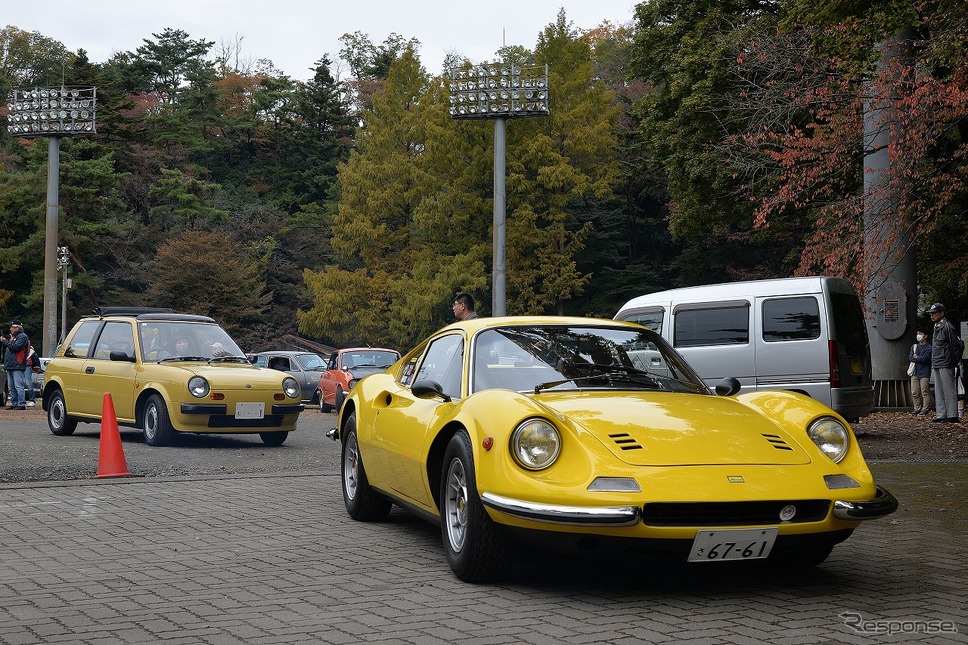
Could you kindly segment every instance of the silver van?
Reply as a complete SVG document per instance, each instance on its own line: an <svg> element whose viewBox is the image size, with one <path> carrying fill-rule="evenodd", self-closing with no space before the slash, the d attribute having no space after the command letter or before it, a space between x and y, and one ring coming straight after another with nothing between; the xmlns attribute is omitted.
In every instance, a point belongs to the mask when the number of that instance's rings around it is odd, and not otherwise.
<svg viewBox="0 0 968 645"><path fill-rule="evenodd" d="M783 389L796 391L823 402L851 422L872 412L874 397L870 349L863 311L855 291L847 280L829 277L803 277L738 282L674 289L636 297L625 304L616 315L616 319L637 322L654 330L673 345L697 371L711 388L725 377L737 377L744 391L762 389Z"/></svg>

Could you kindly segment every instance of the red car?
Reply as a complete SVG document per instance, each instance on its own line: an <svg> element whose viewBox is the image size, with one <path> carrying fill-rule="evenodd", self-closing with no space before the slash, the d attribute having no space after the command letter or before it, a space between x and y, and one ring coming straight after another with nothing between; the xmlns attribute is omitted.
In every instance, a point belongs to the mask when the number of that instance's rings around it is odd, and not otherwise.
<svg viewBox="0 0 968 645"><path fill-rule="evenodd" d="M399 352L391 349L381 348L358 347L338 350L331 355L326 370L320 378L317 392L319 399L321 412L328 412L334 408L338 411L342 405L347 392L354 386L357 381L367 375L385 370L400 358Z"/></svg>

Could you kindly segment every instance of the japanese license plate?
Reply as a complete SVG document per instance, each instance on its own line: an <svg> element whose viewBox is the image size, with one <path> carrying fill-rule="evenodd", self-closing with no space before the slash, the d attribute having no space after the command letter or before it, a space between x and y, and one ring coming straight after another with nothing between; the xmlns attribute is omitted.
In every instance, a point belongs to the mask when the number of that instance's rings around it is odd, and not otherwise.
<svg viewBox="0 0 968 645"><path fill-rule="evenodd" d="M251 403L243 403L241 402L236 404L235 414L235 418L240 419L260 419L264 418L264 411L265 405L263 402Z"/></svg>
<svg viewBox="0 0 968 645"><path fill-rule="evenodd" d="M757 529L729 529L709 531L703 530L697 533L688 557L688 562L697 562L762 559L768 557L773 545L778 531L777 527Z"/></svg>

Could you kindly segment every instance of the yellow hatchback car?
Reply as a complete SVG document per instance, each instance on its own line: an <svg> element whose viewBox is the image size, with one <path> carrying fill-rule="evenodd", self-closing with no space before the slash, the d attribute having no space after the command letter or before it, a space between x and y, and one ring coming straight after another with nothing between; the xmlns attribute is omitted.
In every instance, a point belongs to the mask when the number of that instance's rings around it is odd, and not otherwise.
<svg viewBox="0 0 968 645"><path fill-rule="evenodd" d="M516 539L579 554L601 554L619 561L642 554L697 564L763 560L806 566L819 564L864 521L893 513L897 499L876 485L849 424L833 410L804 395L782 391L740 393L737 379L724 379L714 395L678 353L658 335L640 325L584 318L504 317L471 319L444 327L384 372L365 377L348 393L335 434L342 442L341 474L344 502L350 517L364 522L384 519L394 504L441 526L443 547L453 572L464 581L483 581L500 574L512 559Z"/></svg>
<svg viewBox="0 0 968 645"><path fill-rule="evenodd" d="M101 422L104 394L110 392L118 423L142 429L147 445L158 446L170 443L176 432L199 433L258 433L265 444L279 447L295 427L302 409L300 383L285 373L253 366L232 339L213 319L203 316L173 313L170 309L151 308L105 307L78 321L47 367L42 402L52 434L71 435L79 422Z"/></svg>

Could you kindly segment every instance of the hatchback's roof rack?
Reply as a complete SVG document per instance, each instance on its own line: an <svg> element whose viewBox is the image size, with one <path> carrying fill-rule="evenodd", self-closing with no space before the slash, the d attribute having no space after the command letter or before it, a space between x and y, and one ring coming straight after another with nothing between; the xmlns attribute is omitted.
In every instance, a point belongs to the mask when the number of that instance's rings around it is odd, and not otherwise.
<svg viewBox="0 0 968 645"><path fill-rule="evenodd" d="M106 307L98 307L94 309L93 314L101 317L111 315L130 315L137 316L142 314L155 313L161 313L163 314L175 312L170 308L148 307L118 306L110 306Z"/></svg>

